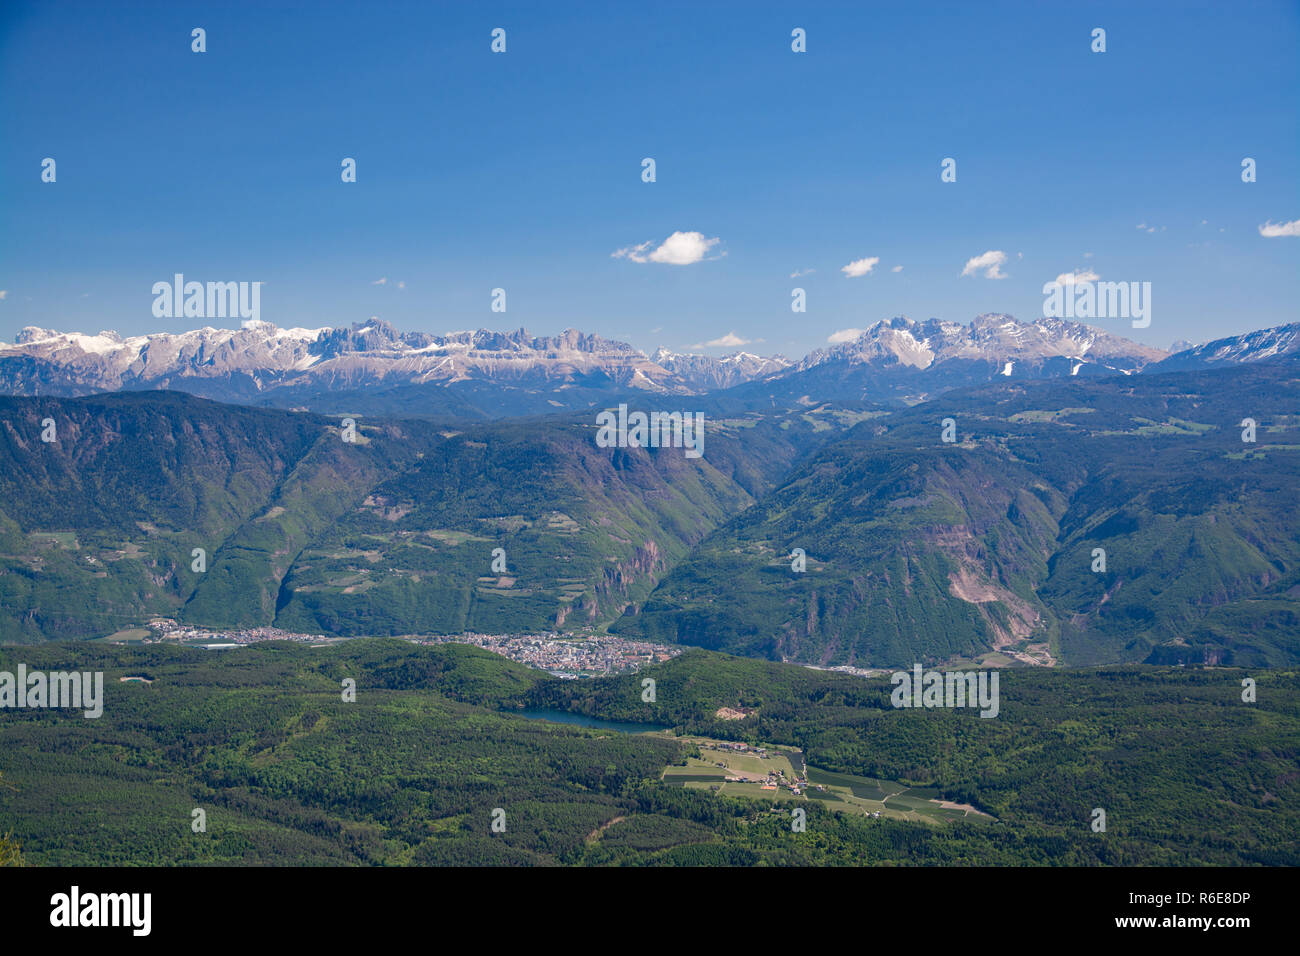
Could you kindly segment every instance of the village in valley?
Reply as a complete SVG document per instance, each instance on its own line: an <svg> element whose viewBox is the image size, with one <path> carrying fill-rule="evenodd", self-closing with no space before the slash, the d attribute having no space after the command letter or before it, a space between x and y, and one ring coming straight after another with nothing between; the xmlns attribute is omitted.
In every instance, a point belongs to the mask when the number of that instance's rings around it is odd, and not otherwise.
<svg viewBox="0 0 1300 956"><path fill-rule="evenodd" d="M632 641L605 634L577 637L572 637L550 632L542 634L508 635L467 634L410 638L415 644L468 643L562 678L596 677L632 672L645 665L664 662L682 653L681 649L640 641Z"/></svg>
<svg viewBox="0 0 1300 956"><path fill-rule="evenodd" d="M643 666L669 660L681 653L681 649L602 634L574 636L551 632L528 634L486 634L467 632L453 635L403 635L403 639L415 644L428 645L451 643L469 644L562 678L597 677L633 672ZM169 618L154 618L146 626L118 632L104 639L110 643L173 643L210 650L227 650L269 641L285 641L313 646L326 646L355 638L293 632L270 626L220 629L204 628L183 624Z"/></svg>

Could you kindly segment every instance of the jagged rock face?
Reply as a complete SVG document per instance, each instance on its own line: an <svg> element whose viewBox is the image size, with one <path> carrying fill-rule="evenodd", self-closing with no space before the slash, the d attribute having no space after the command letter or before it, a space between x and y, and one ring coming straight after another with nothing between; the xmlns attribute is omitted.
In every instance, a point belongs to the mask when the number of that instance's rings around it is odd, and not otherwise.
<svg viewBox="0 0 1300 956"><path fill-rule="evenodd" d="M379 383L400 384L446 383L469 380L546 383L560 386L589 379L605 385L664 392L690 392L689 388L632 346L571 330L554 337L532 337L523 329L511 332L468 331L439 336L417 332L401 332L378 320L346 329L280 329L269 323L250 321L238 330L205 328L178 334L165 333L125 338L108 331L93 335L62 333L33 327L22 330L12 345L0 345L0 390L21 394L184 386L187 379L225 379L256 390L319 384L341 389Z"/></svg>
<svg viewBox="0 0 1300 956"><path fill-rule="evenodd" d="M242 373L254 379L282 377L312 367L320 358L312 353L311 346L326 329L278 329L269 323L251 322L236 330L205 328L178 334L165 333L124 338L108 330L95 335L59 332L32 327L20 331L13 345L0 345L0 389L13 394L74 394L87 390L115 390L124 388L165 387L177 378L221 378Z"/></svg>
<svg viewBox="0 0 1300 956"><path fill-rule="evenodd" d="M588 406L601 393L630 390L665 395L687 395L728 387L789 366L788 360L740 353L720 359L660 352L670 362L666 367L630 345L571 329L554 336L533 337L524 329L502 332L483 329L438 335L422 332L400 332L383 321L375 320L348 328L282 329L265 322L247 321L238 329L203 328L181 333L162 333L124 338L111 330L92 335L28 327L9 345L0 344L0 392L21 395L76 395L97 391L173 388L231 402L268 401L319 406L323 396L366 389L456 385L532 393L534 398L508 406L517 414L568 406L563 391L582 393L573 403Z"/></svg>
<svg viewBox="0 0 1300 956"><path fill-rule="evenodd" d="M1102 365L1114 370L1137 370L1164 357L1166 352L1135 343L1084 324L1046 317L1026 324L1005 314L992 313L979 315L968 325L931 318L919 323L903 316L879 322L849 342L813 352L794 367L793 371L803 371L831 362L908 367L924 371L954 360L971 360L998 363L1002 369L1012 362L1012 370L1001 374L1015 375L1015 367L1037 367L1051 359L1072 359L1081 363Z"/></svg>
<svg viewBox="0 0 1300 956"><path fill-rule="evenodd" d="M752 400L756 397L780 402L851 401L911 404L936 397L952 389L1000 381L1135 374L1161 360L1167 353L1080 323L1046 318L1023 323L1006 314L980 314L968 325L935 319L920 321L899 317L879 322L849 340L813 352L784 371L738 387Z"/></svg>

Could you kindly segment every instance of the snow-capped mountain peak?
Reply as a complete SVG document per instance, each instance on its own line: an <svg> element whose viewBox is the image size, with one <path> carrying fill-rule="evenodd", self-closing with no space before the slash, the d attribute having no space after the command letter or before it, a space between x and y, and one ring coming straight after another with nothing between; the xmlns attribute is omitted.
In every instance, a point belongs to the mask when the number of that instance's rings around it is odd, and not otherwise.
<svg viewBox="0 0 1300 956"><path fill-rule="evenodd" d="M706 355L674 353L660 346L651 358L653 362L674 375L692 389L703 391L725 388L778 373L791 366L792 362L780 355L765 357L742 351L716 358Z"/></svg>
<svg viewBox="0 0 1300 956"><path fill-rule="evenodd" d="M1008 361L1017 367L1057 357L1081 359L1088 355L1090 361L1114 359L1129 367L1139 367L1164 357L1165 353L1077 322L1046 318L1024 323L1007 314L987 313L976 316L968 325L931 318L920 322L902 316L877 322L852 340L810 353L796 368L805 370L827 362L907 367L922 370L953 360L985 361L1004 369Z"/></svg>
<svg viewBox="0 0 1300 956"><path fill-rule="evenodd" d="M1190 347L1171 356L1160 364L1160 371L1178 371L1195 368L1212 367L1219 364L1246 363L1300 355L1300 322L1218 339L1199 346Z"/></svg>

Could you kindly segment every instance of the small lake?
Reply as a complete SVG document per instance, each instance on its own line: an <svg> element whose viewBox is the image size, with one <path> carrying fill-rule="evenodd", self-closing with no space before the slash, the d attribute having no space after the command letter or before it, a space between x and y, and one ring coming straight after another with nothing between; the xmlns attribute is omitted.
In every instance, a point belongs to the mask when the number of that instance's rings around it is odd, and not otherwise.
<svg viewBox="0 0 1300 956"><path fill-rule="evenodd" d="M658 725L609 721L573 713L551 710L526 710L514 713L529 719L541 720L625 733L640 733L669 730L671 727Z"/></svg>

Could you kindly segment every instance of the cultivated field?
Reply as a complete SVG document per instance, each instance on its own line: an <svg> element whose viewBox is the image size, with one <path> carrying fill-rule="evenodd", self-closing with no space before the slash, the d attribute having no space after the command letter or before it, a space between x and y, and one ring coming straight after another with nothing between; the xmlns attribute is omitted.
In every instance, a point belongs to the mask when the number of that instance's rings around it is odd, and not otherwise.
<svg viewBox="0 0 1300 956"><path fill-rule="evenodd" d="M689 757L685 766L667 767L662 777L665 782L695 789L703 789L733 797L788 802L815 800L842 812L934 823L965 819L975 822L992 822L993 818L969 806L941 800L939 793L931 789L910 787L898 782L830 772L809 766L804 777L804 756L798 749L770 747L748 747L743 753L732 750L727 742L690 737L683 739L699 747L699 757Z"/></svg>

